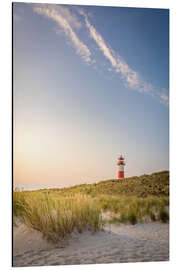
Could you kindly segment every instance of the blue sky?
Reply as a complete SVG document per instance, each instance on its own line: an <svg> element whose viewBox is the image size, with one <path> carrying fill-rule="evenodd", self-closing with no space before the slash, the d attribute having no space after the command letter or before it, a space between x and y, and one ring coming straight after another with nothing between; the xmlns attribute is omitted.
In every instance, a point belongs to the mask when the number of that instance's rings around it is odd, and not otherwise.
<svg viewBox="0 0 180 270"><path fill-rule="evenodd" d="M14 3L13 8L13 16L14 96L14 179L15 185L27 188L33 188L57 186L67 186L82 183L89 183L117 177L117 159L119 154L124 154L126 158L125 175L130 176L169 169L169 11L164 9L149 9L129 8L32 4Z"/></svg>

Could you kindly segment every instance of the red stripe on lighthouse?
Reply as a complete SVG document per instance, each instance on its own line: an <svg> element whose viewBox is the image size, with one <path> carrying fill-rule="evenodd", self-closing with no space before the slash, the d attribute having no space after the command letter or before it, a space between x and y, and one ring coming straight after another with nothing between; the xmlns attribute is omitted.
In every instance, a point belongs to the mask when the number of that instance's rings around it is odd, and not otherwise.
<svg viewBox="0 0 180 270"><path fill-rule="evenodd" d="M123 178L124 178L124 171L118 171L118 179Z"/></svg>

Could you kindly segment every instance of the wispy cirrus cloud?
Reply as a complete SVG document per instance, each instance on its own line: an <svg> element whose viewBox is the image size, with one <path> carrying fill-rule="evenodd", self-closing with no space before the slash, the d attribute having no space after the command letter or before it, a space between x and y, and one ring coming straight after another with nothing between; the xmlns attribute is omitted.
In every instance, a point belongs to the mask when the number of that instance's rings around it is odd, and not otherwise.
<svg viewBox="0 0 180 270"><path fill-rule="evenodd" d="M104 40L102 36L97 30L90 22L88 13L87 15L84 10L76 7L72 8L62 6L58 5L42 4L36 5L34 7L34 11L39 14L44 16L54 21L58 27L57 33L62 32L66 35L75 49L76 53L80 56L83 61L88 64L93 64L97 62L95 58L96 57L91 44L90 40L93 40L103 55L104 59L108 61L111 66L106 69L109 71L119 75L125 86L129 89L131 89L141 93L145 93L157 99L166 106L170 105L169 104L169 100L168 91L165 89L160 89L155 86L151 83L145 81L139 73L139 72L131 68L125 60L118 53L114 51L108 43ZM80 37L79 33L80 29L82 31L86 30L86 35L88 29L90 39L87 46L87 40L85 44ZM80 19L84 18L83 21Z"/></svg>
<svg viewBox="0 0 180 270"><path fill-rule="evenodd" d="M169 97L166 89L158 89L150 83L148 83L142 79L139 73L131 68L122 58L119 54L114 51L105 41L102 36L101 36L93 25L89 22L87 14L81 9L79 9L79 13L85 18L85 23L90 32L90 36L96 43L100 50L103 54L107 60L109 60L110 63L112 67L115 72L120 74L122 79L123 79L125 86L126 86L131 89L135 90L141 93L145 92L146 93L153 97L158 97L163 104L167 106L169 105Z"/></svg>
<svg viewBox="0 0 180 270"><path fill-rule="evenodd" d="M107 59L108 59L114 69L116 73L121 73L123 79L125 80L129 87L134 88L140 91L140 92L145 91L145 88L140 88L141 80L139 74L128 66L128 64L113 50L107 44L104 40L102 36L98 33L94 26L89 23L88 17L82 9L81 10L80 8L79 13L85 17L85 21L86 25L89 30L91 38L95 41L99 48Z"/></svg>
<svg viewBox="0 0 180 270"><path fill-rule="evenodd" d="M81 27L81 23L77 20L76 16L71 14L71 12L66 8L59 6L46 4L44 5L35 5L34 7L34 11L39 14L44 16L56 22L57 26L60 27L60 30L63 30L64 34L68 37L76 51L76 52L86 63L90 63L91 61L91 53L89 49L79 38L73 29L72 26L73 24L73 27L79 28Z"/></svg>

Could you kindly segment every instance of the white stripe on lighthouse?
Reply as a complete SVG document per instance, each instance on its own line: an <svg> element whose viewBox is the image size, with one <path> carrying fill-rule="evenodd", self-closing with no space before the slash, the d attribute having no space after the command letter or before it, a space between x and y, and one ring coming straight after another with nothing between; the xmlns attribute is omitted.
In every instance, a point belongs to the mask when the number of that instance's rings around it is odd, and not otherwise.
<svg viewBox="0 0 180 270"><path fill-rule="evenodd" d="M124 165L120 165L120 171L124 171Z"/></svg>

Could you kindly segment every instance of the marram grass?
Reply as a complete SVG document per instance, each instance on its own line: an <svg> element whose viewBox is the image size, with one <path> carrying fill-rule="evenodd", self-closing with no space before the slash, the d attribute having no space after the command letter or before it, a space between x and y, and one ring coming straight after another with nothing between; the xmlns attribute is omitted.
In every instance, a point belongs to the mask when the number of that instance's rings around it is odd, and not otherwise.
<svg viewBox="0 0 180 270"><path fill-rule="evenodd" d="M102 219L101 212L94 201L90 198L85 195L81 194L77 194L73 196L59 197L54 197L50 195L42 194L39 192L34 192L24 195L23 192L19 192L23 194L17 196L17 193L14 194L14 202L22 211L18 213L23 213L23 220L26 225L32 228L41 232L46 239L55 242L59 240L64 239L76 229L80 234L82 231L87 229L94 232L102 228L103 224ZM14 214L16 215L18 212L15 206L15 210ZM20 200L17 202L18 198Z"/></svg>
<svg viewBox="0 0 180 270"><path fill-rule="evenodd" d="M169 205L169 197L163 197L149 196L145 198L141 198L134 196L116 196L104 195L100 195L98 203L100 207L103 211L107 211L111 212L111 219L109 219L109 222L114 223L129 223L134 224L138 222L155 222L153 221L168 222L169 220L169 215L168 211Z"/></svg>
<svg viewBox="0 0 180 270"><path fill-rule="evenodd" d="M46 189L35 191L21 191L15 190L13 193L13 214L24 222L30 227L42 232L45 238L52 241L57 241L60 239L64 239L75 230L81 232L87 229L94 232L102 228L105 222L120 223L128 223L135 224L138 222L152 222L156 221L165 222L169 222L169 171L154 173L150 175L143 175L139 177L133 177L120 180L112 180L102 181L98 183L78 185L70 188L54 189ZM111 217L102 219L102 212L109 212Z"/></svg>

